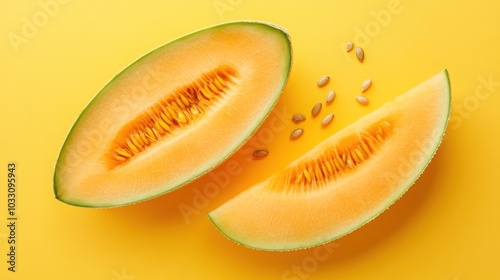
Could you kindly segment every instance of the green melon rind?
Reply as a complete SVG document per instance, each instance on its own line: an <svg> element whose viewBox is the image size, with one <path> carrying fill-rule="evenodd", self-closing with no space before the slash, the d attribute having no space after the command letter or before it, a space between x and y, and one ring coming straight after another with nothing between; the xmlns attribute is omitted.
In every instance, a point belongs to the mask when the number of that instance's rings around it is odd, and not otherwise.
<svg viewBox="0 0 500 280"><path fill-rule="evenodd" d="M175 190L189 183L206 174L218 166L233 154L247 142L273 110L286 86L289 78L293 62L293 50L290 36L287 30L280 26L269 22L254 20L243 20L239 21L233 21L206 27L172 40L150 51L137 59L124 68L104 85L85 107L72 126L65 139L64 143L59 152L58 159L56 162L55 171L53 177L53 189L55 198L67 204L75 206L91 208L108 208L129 205L138 203L158 197ZM270 102L265 114L257 121L253 130L248 131L235 146L228 149L228 153L223 156L218 162L199 173L174 186L169 188L165 187L166 190L153 195L149 195L129 202L116 204L90 205L88 201L80 201L74 198L65 198L59 193L57 171L59 168L60 158L64 156L64 148L72 141L73 131L84 118L88 108L91 108L92 104L97 103L102 95L100 93L113 86L115 81L130 68L139 63L157 51L161 51L161 49L168 46L173 43L178 43L195 35L221 27L233 25L246 25L248 24L258 26L272 32L276 32L286 43L287 48L283 58L286 62L283 74L282 87L276 92L274 102Z"/></svg>
<svg viewBox="0 0 500 280"><path fill-rule="evenodd" d="M400 193L395 195L393 199L389 200L389 203L381 207L381 211L375 213L370 217L362 221L355 227L350 228L349 230L334 236L322 242L311 244L306 244L298 246L293 246L286 248L276 248L271 245L265 248L258 247L254 245L243 242L237 239L237 237L231 236L225 233L223 228L218 224L216 219L212 216L212 212L208 213L207 215L209 219L217 229L223 235L230 240L238 244L255 250L284 252L287 251L293 251L310 248L322 245L336 240L355 231L370 222L384 212L404 195L409 189L420 177L424 172L434 157L444 138L451 111L451 85L448 71L445 68L441 73L446 84L445 88L448 102L447 110L444 118L440 135L437 136L435 140L439 140L432 143L437 143L429 156L427 162L425 162L419 170L414 173L415 175L408 180L409 182L406 187L402 188Z"/></svg>

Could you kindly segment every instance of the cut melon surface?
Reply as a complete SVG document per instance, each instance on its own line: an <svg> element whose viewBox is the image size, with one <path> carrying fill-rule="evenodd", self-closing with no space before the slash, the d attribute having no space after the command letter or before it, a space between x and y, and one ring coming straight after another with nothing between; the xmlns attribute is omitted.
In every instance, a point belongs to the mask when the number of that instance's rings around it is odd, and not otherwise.
<svg viewBox="0 0 500 280"><path fill-rule="evenodd" d="M288 33L280 27L269 23L253 21L239 21L221 24L197 31L170 42L148 53L127 67L102 88L81 114L71 129L61 149L54 173L54 191L57 199L69 204L88 207L109 207L129 204L155 197L180 187L211 170L233 153L253 134L275 105L288 80L292 62L291 43Z"/></svg>
<svg viewBox="0 0 500 280"><path fill-rule="evenodd" d="M406 192L422 173L433 157L444 135L449 117L451 96L448 72L444 70L402 95L333 135L319 144L302 157L266 180L253 186L209 213L209 218L221 233L233 241L251 248L266 250L293 250L316 246L342 237L370 221L386 209Z"/></svg>

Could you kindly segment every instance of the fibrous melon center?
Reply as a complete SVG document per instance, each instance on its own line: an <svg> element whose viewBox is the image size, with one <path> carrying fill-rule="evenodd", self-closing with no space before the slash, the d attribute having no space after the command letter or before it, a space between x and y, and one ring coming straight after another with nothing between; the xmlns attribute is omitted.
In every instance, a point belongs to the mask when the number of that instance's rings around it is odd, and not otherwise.
<svg viewBox="0 0 500 280"><path fill-rule="evenodd" d="M221 66L202 75L194 81L171 92L166 93L164 98L160 100L123 127L117 134L115 138L111 143L110 151L107 156L108 167L111 169L128 162L161 139L168 137L195 123L207 110L226 96L230 87L235 85L237 74L235 69L229 66Z"/></svg>
<svg viewBox="0 0 500 280"><path fill-rule="evenodd" d="M269 187L277 191L295 191L302 192L326 186L331 182L335 181L342 177L354 172L373 156L382 146L392 134L393 126L390 120L382 120L361 131L343 139L336 143L331 143L331 146L326 148L322 153L315 158L300 162L296 165L283 172L281 176L272 182Z"/></svg>

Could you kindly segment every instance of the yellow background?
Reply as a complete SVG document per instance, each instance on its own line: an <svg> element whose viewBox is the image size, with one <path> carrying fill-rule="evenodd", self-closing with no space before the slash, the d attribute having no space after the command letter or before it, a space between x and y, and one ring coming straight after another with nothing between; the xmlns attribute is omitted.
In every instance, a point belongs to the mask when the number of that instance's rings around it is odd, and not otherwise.
<svg viewBox="0 0 500 280"><path fill-rule="evenodd" d="M498 1L421 1L399 0L355 1L264 1L236 0L172 1L90 1L68 0L13 1L1 0L0 5L0 150L0 279L91 279L95 280L202 279L500 279L500 226L500 165L493 161L500 158L500 22ZM275 110L250 142L229 159L242 170L196 209L196 196L229 167L226 162L206 176L178 191L137 205L112 209L89 209L73 207L57 201L53 196L51 179L58 152L70 127L86 104L110 78L140 55L167 41L209 25L241 18L271 21L288 29L293 39L294 63L290 80ZM454 109L445 141L425 173L404 197L370 224L330 244L329 251L318 251L321 247L293 252L277 253L255 251L235 244L219 234L206 217L206 213L260 180L275 172L328 136L444 68L450 71ZM7 165L10 161L17 163L17 243L17 273L7 272ZM303 126L306 132L299 141L288 141L289 133L297 126L280 119L280 114L309 113L313 104L322 101L331 88L337 92L336 101L322 111L320 118L307 120ZM362 81L370 77L374 82L369 92L370 105L364 108L354 101ZM365 48L366 60L362 65L344 51L344 45L349 39ZM249 161L249 151L261 147L270 150L270 156L260 161ZM335 113L335 119L327 129L320 129L319 121L329 112ZM328 87L318 89L315 82L325 74L333 77ZM196 210L186 217L180 210L184 205Z"/></svg>

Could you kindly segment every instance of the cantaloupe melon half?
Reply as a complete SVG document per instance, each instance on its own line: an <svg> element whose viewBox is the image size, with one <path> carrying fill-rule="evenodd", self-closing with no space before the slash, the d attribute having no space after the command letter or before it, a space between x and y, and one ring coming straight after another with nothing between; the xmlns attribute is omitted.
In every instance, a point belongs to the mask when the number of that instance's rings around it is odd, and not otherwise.
<svg viewBox="0 0 500 280"><path fill-rule="evenodd" d="M57 199L69 204L91 207L105 207L129 204L157 196L182 186L213 168L238 149L254 132L273 108L286 84L290 72L292 55L289 35L284 29L268 23L251 21L241 21L222 24L201 30L172 41L143 56L121 72L108 83L87 106L73 126L61 150L54 174L54 188Z"/></svg>
<svg viewBox="0 0 500 280"><path fill-rule="evenodd" d="M450 89L447 71L443 71L408 92L369 114L322 142L304 156L290 164L287 168L268 179L250 188L213 211L209 213L209 218L222 233L238 243L254 248L268 250L290 250L310 247L334 240L360 227L381 213L406 192L424 170L437 150L446 129L450 108Z"/></svg>

